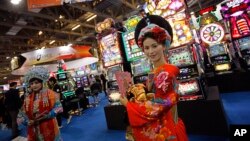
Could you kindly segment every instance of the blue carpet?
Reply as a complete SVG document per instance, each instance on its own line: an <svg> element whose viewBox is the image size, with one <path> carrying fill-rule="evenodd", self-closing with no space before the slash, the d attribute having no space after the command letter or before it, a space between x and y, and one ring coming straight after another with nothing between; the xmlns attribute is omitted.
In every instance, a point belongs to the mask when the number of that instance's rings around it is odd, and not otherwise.
<svg viewBox="0 0 250 141"><path fill-rule="evenodd" d="M250 91L246 92L228 93L226 93L220 94L224 108L226 115L228 119L228 123L231 124L250 124Z"/></svg>
<svg viewBox="0 0 250 141"><path fill-rule="evenodd" d="M107 127L104 111L104 106L108 104L108 101L104 94L100 94L101 103L96 107L92 107L84 111L83 115L79 116L73 116L71 123L67 125L65 118L63 121L63 127L61 130L62 137L64 141L93 141L97 140L102 141L125 141L125 131L121 130L108 130ZM250 92L239 92L235 93L231 93L221 94L222 101L230 124L249 124L250 122ZM197 135L189 135L189 141L229 141L226 137L215 136ZM11 131L9 130L0 130L0 141L10 141ZM25 127L22 125L22 136L26 135Z"/></svg>

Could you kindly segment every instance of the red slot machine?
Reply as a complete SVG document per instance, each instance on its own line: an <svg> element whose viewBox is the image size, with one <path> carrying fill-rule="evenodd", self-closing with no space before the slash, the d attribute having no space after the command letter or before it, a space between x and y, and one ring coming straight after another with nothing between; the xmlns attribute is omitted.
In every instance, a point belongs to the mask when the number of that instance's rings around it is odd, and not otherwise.
<svg viewBox="0 0 250 141"><path fill-rule="evenodd" d="M235 47L239 56L244 60L241 65L243 67L247 70L249 70L250 68L250 20L248 12L249 12L250 8L250 1L246 0L239 0L237 1L233 0L235 1L230 1L222 5L222 7L221 11L223 14L223 15L227 22L231 32L231 36Z"/></svg>

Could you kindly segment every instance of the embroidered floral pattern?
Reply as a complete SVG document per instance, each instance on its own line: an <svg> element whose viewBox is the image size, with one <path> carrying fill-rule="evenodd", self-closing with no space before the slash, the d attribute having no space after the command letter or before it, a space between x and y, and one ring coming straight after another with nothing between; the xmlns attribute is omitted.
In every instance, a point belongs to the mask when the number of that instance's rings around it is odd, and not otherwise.
<svg viewBox="0 0 250 141"><path fill-rule="evenodd" d="M163 71L161 72L157 75L155 83L156 87L163 90L163 92L167 92L165 91L167 90L170 83L168 82L166 82L168 78L169 74L168 72Z"/></svg>

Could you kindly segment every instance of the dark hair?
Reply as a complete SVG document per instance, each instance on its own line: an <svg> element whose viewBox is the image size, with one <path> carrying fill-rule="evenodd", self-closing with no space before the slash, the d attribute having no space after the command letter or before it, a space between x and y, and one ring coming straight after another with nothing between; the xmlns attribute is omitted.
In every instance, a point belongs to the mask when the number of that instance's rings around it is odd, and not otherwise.
<svg viewBox="0 0 250 141"><path fill-rule="evenodd" d="M29 80L29 83L33 82L37 80L39 83L43 83L43 80L42 80L38 78L34 78L36 77L32 78Z"/></svg>
<svg viewBox="0 0 250 141"><path fill-rule="evenodd" d="M51 77L50 76L49 81L53 81L51 82L56 83L56 81L57 81L55 77Z"/></svg>
<svg viewBox="0 0 250 141"><path fill-rule="evenodd" d="M17 82L12 82L8 85L11 87L18 85L17 84Z"/></svg>
<svg viewBox="0 0 250 141"><path fill-rule="evenodd" d="M150 15L140 20L137 25L135 31L134 35L136 43L138 44L138 38L140 33L142 29L148 25L147 21L148 19L151 24L155 24L163 28L168 31L168 32L171 37L171 41L172 43L173 33L172 28L168 21L166 21L163 17L155 15ZM154 37L156 36L152 36ZM156 38L152 38L154 39Z"/></svg>

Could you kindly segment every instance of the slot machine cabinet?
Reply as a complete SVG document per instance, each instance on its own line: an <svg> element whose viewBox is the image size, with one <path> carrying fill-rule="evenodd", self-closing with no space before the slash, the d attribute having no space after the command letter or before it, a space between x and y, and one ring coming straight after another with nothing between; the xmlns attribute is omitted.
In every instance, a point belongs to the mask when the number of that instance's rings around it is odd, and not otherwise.
<svg viewBox="0 0 250 141"><path fill-rule="evenodd" d="M237 46L239 56L243 58L244 62L245 63L241 66L248 70L250 70L250 36L249 36L247 37L246 37L239 39L235 41L235 45Z"/></svg>
<svg viewBox="0 0 250 141"><path fill-rule="evenodd" d="M217 22L216 22L205 25L201 28L200 32L201 40L208 45L207 50L206 48L207 52L209 61L213 66L216 73L217 74L232 73L232 57L230 52L228 48L228 45L223 39L225 35L225 31L221 24Z"/></svg>
<svg viewBox="0 0 250 141"><path fill-rule="evenodd" d="M205 94L205 87L206 87L204 78L203 77L199 70L198 66L197 65L197 61L199 58L193 49L195 49L190 45L186 45L181 47L173 48L169 49L168 54L168 59L169 63L175 65L180 69L180 73L178 77L177 75L177 79L179 82L179 88L180 100L184 101L189 100L193 100L204 99L206 95Z"/></svg>
<svg viewBox="0 0 250 141"><path fill-rule="evenodd" d="M242 0L238 1L229 1L221 5L222 9L221 8L221 13L222 13L226 23L227 23L226 26L230 29L231 33L232 43L233 41L234 46L237 51L240 58L241 68L242 66L245 70L249 70L250 66L250 62L249 58L250 54L250 48L249 44L250 40L249 41L250 31L250 22L249 13L250 1L246 0Z"/></svg>
<svg viewBox="0 0 250 141"><path fill-rule="evenodd" d="M68 77L68 73L66 72L58 72L56 75L58 81L58 85L60 86L62 93L64 101L65 100L69 100L75 97L76 97L74 90L74 88L71 83L70 81L69 83Z"/></svg>
<svg viewBox="0 0 250 141"><path fill-rule="evenodd" d="M214 67L215 71L219 73L232 72L231 70L231 66L232 58L228 50L227 45L227 44L222 42L222 43L211 45L207 48L208 56L209 56L209 60Z"/></svg>

